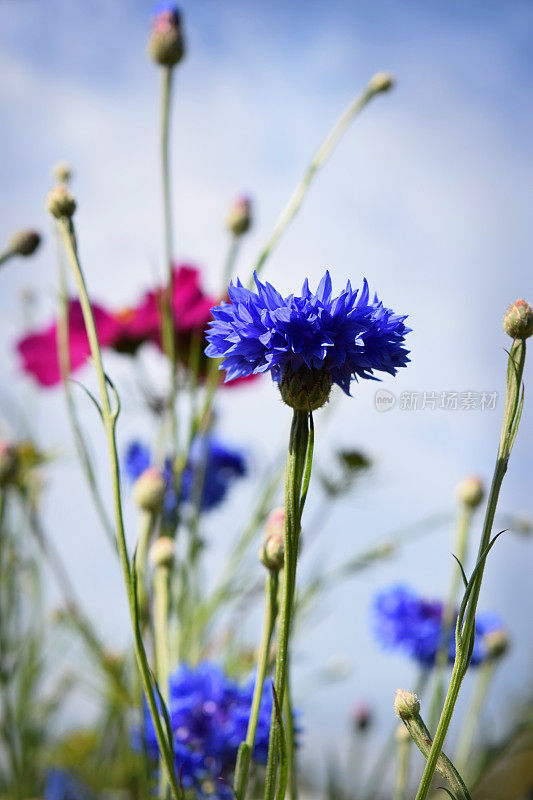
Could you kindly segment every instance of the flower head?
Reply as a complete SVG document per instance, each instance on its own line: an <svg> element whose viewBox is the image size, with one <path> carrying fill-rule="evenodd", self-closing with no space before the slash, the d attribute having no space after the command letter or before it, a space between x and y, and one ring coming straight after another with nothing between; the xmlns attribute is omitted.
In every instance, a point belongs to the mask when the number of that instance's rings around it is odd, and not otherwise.
<svg viewBox="0 0 533 800"><path fill-rule="evenodd" d="M181 773L184 789L192 788L204 795L225 793L225 785L219 778L229 779L234 768L239 744L245 739L252 699L254 685L252 681L243 686L230 678L218 665L208 662L203 662L192 668L183 663L171 677L169 683L169 711L174 747L176 767ZM258 763L266 763L272 705L272 692L267 682L263 690L253 757ZM144 738L150 752L156 757L158 751L154 728L148 713L145 720Z"/></svg>
<svg viewBox="0 0 533 800"><path fill-rule="evenodd" d="M246 459L242 451L230 447L214 436L198 437L192 443L188 459L179 479L179 488L177 487L170 459L166 459L162 473L166 486L163 504L164 513L169 520L176 512L179 502L190 503L196 502L196 492L200 492L200 507L205 513L217 507L224 501L231 486L235 480L246 475L247 471ZM126 452L125 461L126 472L132 481L136 481L152 464L150 449L138 440L130 444Z"/></svg>
<svg viewBox="0 0 533 800"><path fill-rule="evenodd" d="M181 23L181 14L176 4L172 2L160 2L155 5L152 21L152 29L148 44L148 52L155 62L166 67L173 67L181 60L184 54L184 44Z"/></svg>
<svg viewBox="0 0 533 800"><path fill-rule="evenodd" d="M84 786L71 774L60 769L52 768L47 771L43 796L43 800L94 800L94 796L92 792Z"/></svg>
<svg viewBox="0 0 533 800"><path fill-rule="evenodd" d="M299 375L306 391L321 380L330 385L336 382L348 395L352 379L375 378L374 371L393 374L408 362L407 351L403 346L404 338L410 329L404 324L405 316L398 316L384 306L375 295L371 301L366 280L361 291L353 290L350 281L338 297L332 297L331 277L327 271L315 294L310 291L307 278L303 284L301 296L290 295L284 298L270 283L262 284L255 275L257 292L244 288L240 282L230 285L228 292L230 303L224 302L212 309L214 320L210 325L206 354L212 358L223 357L222 368L227 371L226 380L269 371L275 381L281 384L291 382L295 374Z"/></svg>
<svg viewBox="0 0 533 800"><path fill-rule="evenodd" d="M433 665L441 643L443 608L442 602L421 598L405 585L397 584L379 592L374 599L372 610L372 624L376 637L385 648L402 652L420 663L421 666L428 668ZM487 649L483 639L489 631L502 628L501 620L495 613L477 614L475 628L476 635L471 665L480 664L487 656ZM453 630L450 635L448 650L449 661L453 663L455 656L455 638Z"/></svg>

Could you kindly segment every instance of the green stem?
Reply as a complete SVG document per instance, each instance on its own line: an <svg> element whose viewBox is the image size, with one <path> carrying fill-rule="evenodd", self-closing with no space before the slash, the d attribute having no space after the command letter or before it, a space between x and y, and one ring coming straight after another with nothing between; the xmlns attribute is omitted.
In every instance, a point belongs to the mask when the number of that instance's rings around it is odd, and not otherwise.
<svg viewBox="0 0 533 800"><path fill-rule="evenodd" d="M409 759L411 747L411 739L409 735L404 733L404 727L401 723L401 727L397 730L396 735L397 763L396 780L393 800L404 800L406 791L409 768Z"/></svg>
<svg viewBox="0 0 533 800"><path fill-rule="evenodd" d="M469 793L459 773L447 756L441 751L437 760L436 769L448 782L456 800L471 800ZM427 728L419 714L416 714L407 719L403 719L403 722L413 740L419 749L426 758L428 757L432 743L430 734Z"/></svg>
<svg viewBox="0 0 533 800"><path fill-rule="evenodd" d="M153 586L154 596L154 638L157 681L164 700L168 705L169 679L169 635L168 622L169 600L169 567L165 565L156 565L154 572L154 582ZM166 796L168 783L164 768L164 756L160 752L159 794L162 799Z"/></svg>
<svg viewBox="0 0 533 800"><path fill-rule="evenodd" d="M107 513L97 485L96 478L77 413L70 380L71 369L69 339L69 314L67 284L65 270L61 259L61 255L58 250L59 309L57 328L57 340L58 360L68 416L79 461L86 479L95 508L103 529L112 548L117 552L117 547L112 525Z"/></svg>
<svg viewBox="0 0 533 800"><path fill-rule="evenodd" d="M120 488L120 478L115 426L119 408L112 412L107 387L107 380L103 365L100 347L92 309L78 255L74 228L70 220L63 218L59 221L59 228L78 292L100 392L101 412L108 445L111 473L117 541L124 581L126 587L130 616L134 634L136 655L144 689L154 726L160 750L164 755L165 768L175 800L180 800L180 790L175 770L171 743L167 740L162 724L157 705L148 662L139 626L133 576L131 570L125 535Z"/></svg>
<svg viewBox="0 0 533 800"><path fill-rule="evenodd" d="M281 709L283 705L287 678L290 629L294 600L297 559L298 554L302 507L301 502L301 492L309 438L308 412L294 410L293 415L286 468L285 491L285 561L281 608L278 626L278 637L275 672L275 691ZM272 712L265 786L265 800L272 800L275 793L278 757L278 727L275 707Z"/></svg>
<svg viewBox="0 0 533 800"><path fill-rule="evenodd" d="M431 783L450 723L463 679L469 664L468 645L471 641L474 632L475 616L485 565L484 555L491 539L495 515L501 487L507 468L512 447L520 419L522 406L520 396L526 351L526 340L515 340L510 351L507 374L507 388L503 422L497 458L487 504L485 518L478 553L478 560L480 564L469 600L463 627L455 638L461 646L456 648L456 657L448 691L435 735L415 800L425 800L431 787ZM466 653L464 649L465 642L467 646Z"/></svg>
<svg viewBox="0 0 533 800"><path fill-rule="evenodd" d="M11 257L15 255L15 251L13 249L9 248L0 254L0 266L10 259Z"/></svg>
<svg viewBox="0 0 533 800"><path fill-rule="evenodd" d="M490 685L494 676L497 660L493 658L490 658L479 667L479 671L476 682L471 703L465 714L462 728L459 737L457 748L455 762L460 773L465 773L467 769L472 745L482 709L487 696Z"/></svg>
<svg viewBox="0 0 533 800"><path fill-rule="evenodd" d="M453 558L452 570L448 594L443 611L441 638L436 658L434 674L435 678L433 696L431 701L429 722L431 731L434 731L437 725L443 702L445 674L448 662L450 639L453 631L456 612L458 595L462 579L459 566ZM472 516L472 509L463 506L458 521L453 553L464 567L466 558L468 538Z"/></svg>
<svg viewBox="0 0 533 800"><path fill-rule="evenodd" d="M288 778L289 792L290 800L297 800L298 794L296 762L295 734L291 684L290 657L289 652L289 663L285 693L284 703L285 721L285 728L287 747L287 758Z"/></svg>
<svg viewBox="0 0 533 800"><path fill-rule="evenodd" d="M352 121L367 104L379 91L370 83L343 112L312 159L277 221L270 237L255 262L255 269L258 275L284 232L298 212L315 176L327 160ZM253 276L249 282L249 286L253 286Z"/></svg>
<svg viewBox="0 0 533 800"><path fill-rule="evenodd" d="M137 578L137 600L141 622L141 627L144 628L148 617L148 594L146 588L146 579L145 581L147 554L151 536L155 523L155 515L151 512L142 510L140 516L139 532L135 556L135 566Z"/></svg>
<svg viewBox="0 0 533 800"><path fill-rule="evenodd" d="M171 67L161 67L161 126L160 130L161 140L161 172L164 227L164 257L166 273L166 285L162 295L162 342L164 351L169 361L170 373L169 415L171 430L172 456L176 456L178 445L178 429L176 404L177 396L177 380L176 325L173 307L174 286L173 263L172 209L171 198L169 144L170 112L173 71Z"/></svg>
<svg viewBox="0 0 533 800"><path fill-rule="evenodd" d="M258 657L257 672L245 742L240 745L235 772L234 794L237 800L244 800L247 788L249 769L254 747L263 692L269 662L270 646L277 614L278 574L273 571L269 571L266 582L265 597L265 616L262 637Z"/></svg>

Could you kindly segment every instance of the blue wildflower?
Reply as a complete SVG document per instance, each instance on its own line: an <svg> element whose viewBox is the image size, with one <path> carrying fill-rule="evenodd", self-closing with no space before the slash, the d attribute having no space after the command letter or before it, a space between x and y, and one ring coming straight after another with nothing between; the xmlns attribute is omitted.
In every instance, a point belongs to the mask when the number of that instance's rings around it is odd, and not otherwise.
<svg viewBox="0 0 533 800"><path fill-rule="evenodd" d="M225 795L227 790L222 780L229 780L234 769L239 745L245 739L252 700L254 684L253 680L243 687L225 674L220 666L203 661L194 668L182 664L171 677L169 683L169 715L173 735L176 769L180 770L184 788L193 788L203 794ZM266 763L272 707L272 692L268 683L264 688L261 703L253 759L259 763ZM154 727L150 715L146 713L144 738L148 751L156 758L158 750Z"/></svg>
<svg viewBox="0 0 533 800"><path fill-rule="evenodd" d="M217 438L212 436L196 437L191 446L188 461L181 475L180 499L183 503L195 503L196 492L201 492L200 508L204 511L211 511L223 502L232 483L237 479L246 475L247 469L246 461L243 453L235 448L230 448ZM134 481L153 463L150 448L138 441L133 441L127 449L124 461L126 472L130 480ZM164 502L164 513L167 518L171 519L178 509L178 492L175 486L171 461L167 458L164 463L163 472L167 486Z"/></svg>
<svg viewBox="0 0 533 800"><path fill-rule="evenodd" d="M421 598L407 586L397 584L381 591L375 597L372 608L372 624L375 635L384 647L402 652L417 661L424 667L430 668L434 663L441 641L443 602ZM485 634L503 627L501 620L496 614L491 613L477 614L475 628L475 641L471 664L476 666L486 658L487 652L483 640ZM453 630L450 635L448 658L451 664L455 658L455 639Z"/></svg>
<svg viewBox="0 0 533 800"><path fill-rule="evenodd" d="M300 297L291 295L285 298L268 283L262 284L255 275L257 292L245 289L239 281L227 289L231 303L223 302L212 309L213 318L207 337L209 344L205 351L208 356L224 359L220 367L227 371L226 380L269 371L278 384L283 378L300 370L308 372L317 371L328 377L329 385L336 383L349 395L351 381L358 378L375 379L374 371L395 375L398 368L406 365L408 352L403 346L405 335L411 330L404 325L405 316L398 316L380 302L376 295L371 301L366 280L360 293L353 290L349 281L340 296L332 297L331 275L327 271L313 295L306 279Z"/></svg>
<svg viewBox="0 0 533 800"><path fill-rule="evenodd" d="M43 800L93 800L94 795L75 778L69 773L59 769L52 768L47 772L43 796Z"/></svg>

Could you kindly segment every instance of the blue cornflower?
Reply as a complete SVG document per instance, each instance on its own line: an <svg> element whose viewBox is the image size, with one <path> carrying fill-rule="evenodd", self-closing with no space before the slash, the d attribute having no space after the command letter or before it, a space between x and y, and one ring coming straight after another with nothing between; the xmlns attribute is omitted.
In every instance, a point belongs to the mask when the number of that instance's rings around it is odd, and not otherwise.
<svg viewBox="0 0 533 800"><path fill-rule="evenodd" d="M402 652L417 661L424 667L429 668L434 664L441 640L443 602L421 598L406 585L396 584L377 593L372 606L372 625L375 635L384 647ZM487 658L487 650L483 640L485 634L504 628L501 619L495 613L481 613L476 616L475 631L475 641L471 664L477 665ZM453 630L450 635L448 658L452 664L455 657L455 639Z"/></svg>
<svg viewBox="0 0 533 800"><path fill-rule="evenodd" d="M182 473L180 493L181 503L196 503L196 493L201 491L200 507L204 511L211 511L223 502L233 482L247 473L247 466L244 454L235 448L231 448L213 435L196 437L192 444L187 463ZM152 463L152 457L149 447L138 441L133 441L127 449L124 462L126 472L131 481L135 481ZM171 460L167 458L164 463L163 472L167 487L165 494L163 509L166 517L170 518L175 514L178 507L178 492L175 486Z"/></svg>
<svg viewBox="0 0 533 800"><path fill-rule="evenodd" d="M59 769L52 768L47 771L43 796L43 800L93 800L94 795L75 778L69 773Z"/></svg>
<svg viewBox="0 0 533 800"><path fill-rule="evenodd" d="M245 739L253 694L254 680L242 686L227 676L221 667L209 662L203 662L192 668L183 664L171 677L169 683L169 714L173 737L176 768L180 770L184 787L193 788L203 794L226 795L227 789L222 779L229 780L234 769L239 745ZM258 763L266 763L272 707L272 692L268 683L263 690L253 757ZM155 733L150 715L146 713L144 731L144 738L148 751L156 758L158 751Z"/></svg>
<svg viewBox="0 0 533 800"><path fill-rule="evenodd" d="M262 284L255 274L257 292L246 289L239 281L228 289L230 302L223 302L212 309L214 319L210 324L206 354L211 357L224 359L220 367L227 372L226 381L239 377L270 371L273 379L282 385L297 372L306 385L305 394L309 394L310 386L324 381L326 386L336 383L349 395L352 379L376 379L375 371L395 375L398 368L407 365L409 352L403 347L405 335L411 330L404 324L405 316L398 316L380 302L376 295L371 301L366 278L361 292L352 289L350 281L338 297L332 297L331 275L327 271L314 294L310 291L307 278L303 284L301 297L290 295L285 298L268 283Z"/></svg>

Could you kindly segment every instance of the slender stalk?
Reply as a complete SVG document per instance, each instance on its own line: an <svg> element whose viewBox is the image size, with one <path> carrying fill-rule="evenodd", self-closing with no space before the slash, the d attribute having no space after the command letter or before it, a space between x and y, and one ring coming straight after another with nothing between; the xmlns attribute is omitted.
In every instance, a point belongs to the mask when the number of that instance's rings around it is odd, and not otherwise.
<svg viewBox="0 0 533 800"><path fill-rule="evenodd" d="M178 429L176 404L177 396L177 360L175 336L176 324L173 307L174 286L173 263L172 208L171 199L169 141L171 96L173 71L171 67L161 67L161 115L160 132L162 196L164 227L164 256L166 275L166 285L162 295L162 342L164 351L168 358L170 370L169 416L171 431L172 455L176 455L178 444Z"/></svg>
<svg viewBox="0 0 533 800"><path fill-rule="evenodd" d="M135 555L135 565L137 577L137 599L141 623L141 629L145 626L148 614L148 594L146 588L146 582L145 578L147 554L151 536L155 525L155 516L152 512L146 511L141 511L137 544Z"/></svg>
<svg viewBox="0 0 533 800"><path fill-rule="evenodd" d="M458 595L462 580L459 565L453 560L448 594L443 611L441 637L436 659L434 673L434 686L430 709L429 725L430 731L434 731L437 725L443 701L445 673L448 662L450 638L453 632ZM468 538L472 516L472 509L463 505L459 516L454 546L454 554L461 563L465 565Z"/></svg>
<svg viewBox="0 0 533 800"><path fill-rule="evenodd" d="M12 257L15 253L13 249L9 248L4 251L5 252L0 253L0 266L3 264Z"/></svg>
<svg viewBox="0 0 533 800"><path fill-rule="evenodd" d="M60 252L58 253L59 309L57 328L57 340L58 360L68 416L79 461L89 489L99 520L111 546L117 553L117 547L112 525L106 510L98 488L96 478L77 412L70 380L71 369L69 339L69 318L68 297L66 276Z"/></svg>
<svg viewBox="0 0 533 800"><path fill-rule="evenodd" d="M285 728L287 747L287 757L288 779L289 792L290 800L297 800L298 794L296 760L295 733L291 685L290 652L289 654L289 662L285 692L284 702Z"/></svg>
<svg viewBox="0 0 533 800"><path fill-rule="evenodd" d="M283 705L287 679L290 630L294 600L297 561L302 511L301 494L309 437L308 412L294 410L293 415L286 468L285 491L285 564L280 617L278 623L278 637L274 683L277 698L281 709ZM265 788L265 800L272 800L275 794L278 756L278 726L275 706L272 710Z"/></svg>
<svg viewBox="0 0 533 800"><path fill-rule="evenodd" d="M134 588L134 577L131 570L125 535L120 488L120 478L115 426L119 408L112 412L108 390L108 380L105 373L93 314L88 295L84 277L79 260L74 229L71 221L62 217L59 222L59 228L78 291L100 392L101 413L108 444L112 483L117 541L134 635L137 660L147 701L153 721L159 747L164 756L164 763L174 799L180 800L180 790L174 766L172 747L164 732L156 700L149 667L138 622L137 605Z"/></svg>
<svg viewBox="0 0 533 800"><path fill-rule="evenodd" d="M154 638L157 682L164 700L168 705L169 681L169 635L168 622L169 600L169 579L170 571L168 565L159 564L155 567L153 588L154 594ZM168 784L164 768L164 756L160 752L159 794L162 799L166 796Z"/></svg>
<svg viewBox="0 0 533 800"><path fill-rule="evenodd" d="M480 666L475 686L471 703L465 714L462 728L460 733L456 752L455 763L460 773L466 772L474 738L475 733L479 722L481 712L487 696L496 669L497 659L490 658Z"/></svg>
<svg viewBox="0 0 533 800"><path fill-rule="evenodd" d="M406 792L409 769L409 759L411 747L411 738L409 734L405 729L402 722L396 732L397 767L396 776L396 780L393 800L404 800Z"/></svg>
<svg viewBox="0 0 533 800"><path fill-rule="evenodd" d="M510 351L507 374L507 388L503 422L497 458L487 503L485 518L478 553L479 567L469 599L462 630L456 632L456 657L448 691L435 735L415 800L425 800L431 787L431 783L451 720L462 682L470 661L469 644L474 633L475 616L484 570L486 552L491 538L500 489L506 472L511 451L517 431L522 409L521 390L526 351L526 340L515 340Z"/></svg>
<svg viewBox="0 0 533 800"><path fill-rule="evenodd" d="M367 86L344 111L331 130L322 144L316 152L277 221L270 237L260 253L255 263L255 270L259 274L283 234L299 210L315 176L326 162L350 124L359 113L380 90L372 81ZM249 286L253 286L253 276L249 281Z"/></svg>
<svg viewBox="0 0 533 800"><path fill-rule="evenodd" d="M239 749L235 773L234 793L237 800L244 800L247 788L250 763L253 753L264 686L269 663L270 645L277 614L278 575L275 571L269 570L266 582L265 595L265 616L262 637L258 657L257 671L245 743Z"/></svg>

